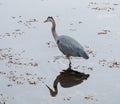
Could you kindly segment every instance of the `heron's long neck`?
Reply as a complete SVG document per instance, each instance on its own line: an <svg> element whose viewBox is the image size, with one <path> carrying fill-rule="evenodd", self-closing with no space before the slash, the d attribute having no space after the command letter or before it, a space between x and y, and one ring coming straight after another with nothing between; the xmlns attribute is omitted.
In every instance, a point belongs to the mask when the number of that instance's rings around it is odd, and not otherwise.
<svg viewBox="0 0 120 104"><path fill-rule="evenodd" d="M51 28L53 36L55 40L56 41L57 41L57 37L58 37L56 30L56 24L54 20L52 22L52 28Z"/></svg>

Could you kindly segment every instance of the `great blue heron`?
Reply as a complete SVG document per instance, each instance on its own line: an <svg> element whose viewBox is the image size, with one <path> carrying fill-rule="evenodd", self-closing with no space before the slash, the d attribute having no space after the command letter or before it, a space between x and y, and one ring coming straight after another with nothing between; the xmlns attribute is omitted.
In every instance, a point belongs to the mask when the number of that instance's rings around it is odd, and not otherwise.
<svg viewBox="0 0 120 104"><path fill-rule="evenodd" d="M52 18L54 17L48 17L44 22L44 23L49 22L53 23L52 24L52 26L51 30L54 38L57 44L60 51L65 55L66 55L66 56L69 60L69 64L71 64L70 56L81 57L85 58L86 59L90 58L89 57L82 46L81 45L81 44L72 38L68 36L63 35L59 36L58 35L56 31L56 24L54 19Z"/></svg>

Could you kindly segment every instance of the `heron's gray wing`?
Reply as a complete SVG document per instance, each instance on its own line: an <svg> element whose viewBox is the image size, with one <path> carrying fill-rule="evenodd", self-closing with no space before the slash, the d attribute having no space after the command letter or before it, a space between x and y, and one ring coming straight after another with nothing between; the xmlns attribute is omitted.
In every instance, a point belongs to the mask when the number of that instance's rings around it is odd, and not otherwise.
<svg viewBox="0 0 120 104"><path fill-rule="evenodd" d="M57 44L59 48L63 53L63 54L67 55L76 56L82 56L78 53L81 53L78 51L82 51L80 52L84 51L83 47L75 40L72 38L68 36L60 36L57 41Z"/></svg>

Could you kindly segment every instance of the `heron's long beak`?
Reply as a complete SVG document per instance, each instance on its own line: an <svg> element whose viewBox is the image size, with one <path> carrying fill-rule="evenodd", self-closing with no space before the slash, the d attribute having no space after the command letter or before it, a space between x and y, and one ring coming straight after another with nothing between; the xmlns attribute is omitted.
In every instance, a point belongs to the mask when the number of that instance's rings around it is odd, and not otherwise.
<svg viewBox="0 0 120 104"><path fill-rule="evenodd" d="M44 23L48 22L48 20L45 20Z"/></svg>

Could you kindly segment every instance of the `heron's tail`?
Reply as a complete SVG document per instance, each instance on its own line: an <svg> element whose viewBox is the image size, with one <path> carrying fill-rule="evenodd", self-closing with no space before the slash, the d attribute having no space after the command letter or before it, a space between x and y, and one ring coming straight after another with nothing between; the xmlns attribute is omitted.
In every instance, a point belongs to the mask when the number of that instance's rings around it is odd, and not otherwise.
<svg viewBox="0 0 120 104"><path fill-rule="evenodd" d="M82 52L80 52L79 55L85 59L89 59L89 58L88 54L84 51Z"/></svg>
<svg viewBox="0 0 120 104"><path fill-rule="evenodd" d="M89 59L89 57L87 53L85 51L83 54L83 58L88 59Z"/></svg>

